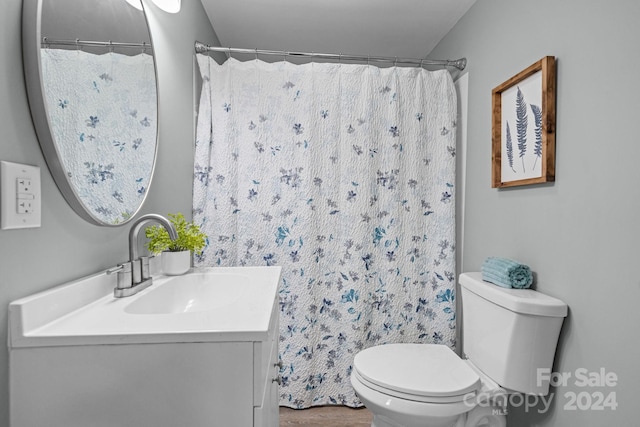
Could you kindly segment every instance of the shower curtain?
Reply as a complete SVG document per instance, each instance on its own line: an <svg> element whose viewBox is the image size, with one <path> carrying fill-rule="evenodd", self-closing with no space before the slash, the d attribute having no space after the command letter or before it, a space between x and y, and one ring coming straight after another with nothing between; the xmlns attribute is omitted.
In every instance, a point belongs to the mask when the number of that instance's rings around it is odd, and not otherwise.
<svg viewBox="0 0 640 427"><path fill-rule="evenodd" d="M206 249L195 261L197 266L278 265L284 267L279 291L280 311L281 405L297 408L329 404L361 406L349 383L354 355L365 347L394 342L439 343L455 348L455 152L456 96L453 82L447 70L429 72L420 68L379 68L367 65L266 63L259 60L241 62L231 58L221 66L207 56L197 55L204 84L198 113L194 176L194 218L209 236Z"/></svg>
<svg viewBox="0 0 640 427"><path fill-rule="evenodd" d="M43 88L51 132L68 178L80 199L93 215L107 223L116 224L132 216L140 204L148 187L155 157L157 124L156 120L157 110L155 70L153 56L145 54L130 56L112 52L99 55L82 51L46 48L41 50Z"/></svg>

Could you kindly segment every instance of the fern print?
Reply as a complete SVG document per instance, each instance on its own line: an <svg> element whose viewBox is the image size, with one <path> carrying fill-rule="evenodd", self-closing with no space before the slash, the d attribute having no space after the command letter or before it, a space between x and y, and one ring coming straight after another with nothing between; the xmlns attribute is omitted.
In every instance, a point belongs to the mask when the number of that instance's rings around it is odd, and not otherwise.
<svg viewBox="0 0 640 427"><path fill-rule="evenodd" d="M510 129L509 123L507 120L506 131L506 149L508 161L510 167L514 173L516 172L514 168L513 167L513 146L511 134Z"/></svg>
<svg viewBox="0 0 640 427"><path fill-rule="evenodd" d="M530 106L534 116L535 130L535 135L536 139L534 147L535 160L534 161L533 168L535 169L537 161L541 156L542 152L542 137L541 139L542 131L542 115L541 108L535 105L531 104Z"/></svg>
<svg viewBox="0 0 640 427"><path fill-rule="evenodd" d="M516 122L519 156L522 160L523 172L526 171L524 161L524 157L526 153L526 140L528 123L527 106L520 88L517 88L516 105Z"/></svg>

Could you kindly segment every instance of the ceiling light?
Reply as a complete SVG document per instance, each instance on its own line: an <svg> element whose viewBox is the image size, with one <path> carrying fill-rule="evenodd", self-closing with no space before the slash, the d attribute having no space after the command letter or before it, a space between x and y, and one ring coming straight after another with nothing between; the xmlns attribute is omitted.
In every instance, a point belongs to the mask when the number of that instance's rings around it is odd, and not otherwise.
<svg viewBox="0 0 640 427"><path fill-rule="evenodd" d="M153 3L161 9L169 13L176 13L180 11L181 7L181 0L153 0Z"/></svg>
<svg viewBox="0 0 640 427"><path fill-rule="evenodd" d="M142 5L140 0L126 0L127 3L137 9L142 11L143 9Z"/></svg>

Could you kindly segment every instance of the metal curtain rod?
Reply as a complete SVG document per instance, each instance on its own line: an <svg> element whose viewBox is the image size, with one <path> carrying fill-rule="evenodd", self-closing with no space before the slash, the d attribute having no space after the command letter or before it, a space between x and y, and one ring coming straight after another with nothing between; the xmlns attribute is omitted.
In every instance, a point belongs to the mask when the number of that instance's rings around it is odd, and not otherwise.
<svg viewBox="0 0 640 427"><path fill-rule="evenodd" d="M196 53L218 52L231 53L249 54L260 55L273 55L285 57L287 56L296 57L307 57L350 61L373 62L382 62L398 64L433 65L451 66L464 71L467 62L466 58L462 58L455 60L440 60L409 58L352 55L338 54L283 51L252 49L221 47L209 46L203 43L196 41L195 46Z"/></svg>
<svg viewBox="0 0 640 427"><path fill-rule="evenodd" d="M42 37L42 45L48 46L53 45L75 46L79 47L84 46L117 48L142 48L143 50L152 49L152 45L146 42L136 43L131 43L107 41L92 41L76 39L74 40L61 40L49 39L46 37Z"/></svg>

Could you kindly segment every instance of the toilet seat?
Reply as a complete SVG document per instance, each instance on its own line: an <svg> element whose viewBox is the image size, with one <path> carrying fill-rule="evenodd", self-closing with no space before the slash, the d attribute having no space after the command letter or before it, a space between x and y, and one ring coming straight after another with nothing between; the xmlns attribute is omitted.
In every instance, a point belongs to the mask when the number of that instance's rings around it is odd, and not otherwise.
<svg viewBox="0 0 640 427"><path fill-rule="evenodd" d="M447 346L430 344L389 344L368 348L358 353L354 360L354 375L366 386L383 394L413 401L428 403L454 403L474 399L482 384L481 379L477 372L461 359Z"/></svg>

